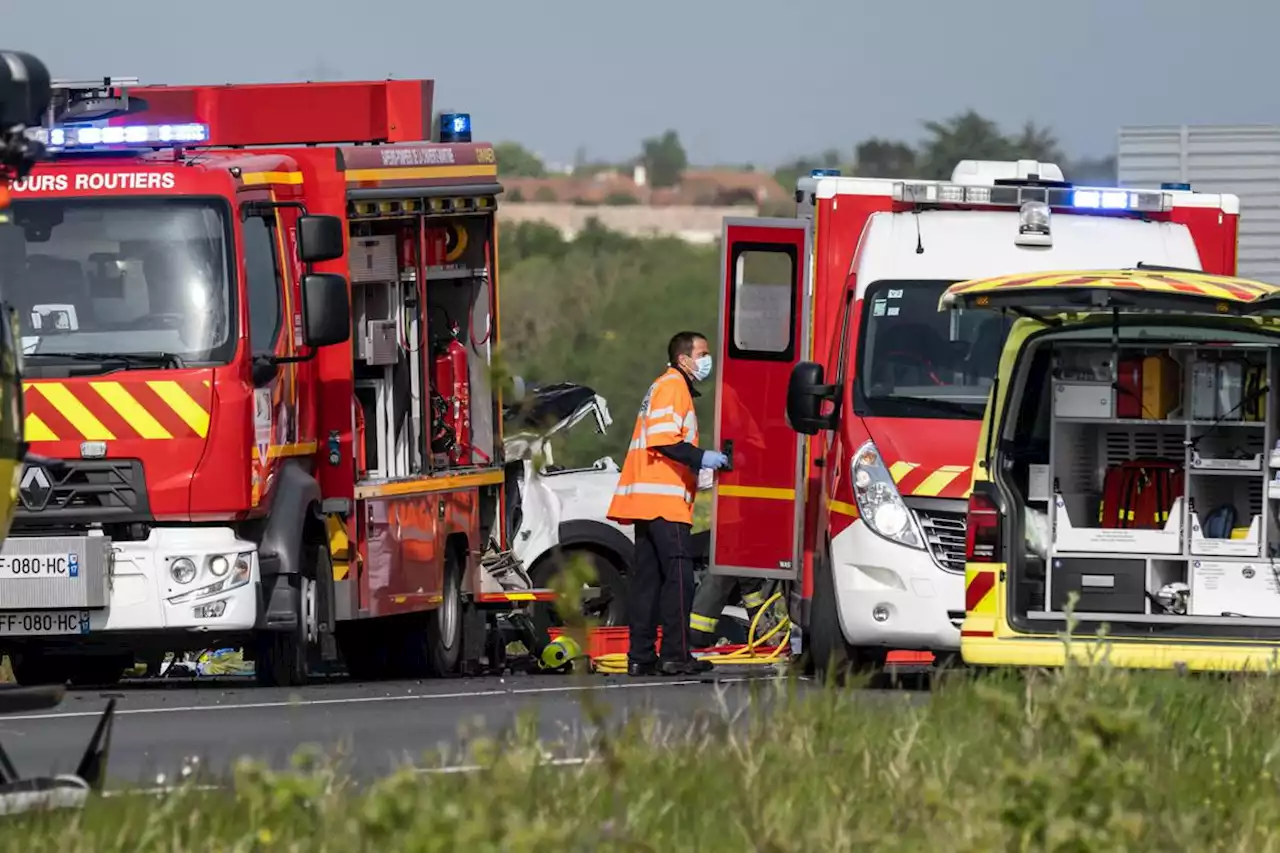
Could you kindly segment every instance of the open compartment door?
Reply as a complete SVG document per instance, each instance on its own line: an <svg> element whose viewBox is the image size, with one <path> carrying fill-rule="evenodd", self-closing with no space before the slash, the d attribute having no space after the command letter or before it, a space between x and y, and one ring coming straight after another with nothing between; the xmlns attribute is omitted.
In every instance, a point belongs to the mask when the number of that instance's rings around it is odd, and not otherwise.
<svg viewBox="0 0 1280 853"><path fill-rule="evenodd" d="M809 288L810 224L800 219L726 219L722 245L721 316L718 347L715 434L720 449L731 456L732 468L718 473L713 491L710 567L713 574L794 579L798 574L804 503L797 487L803 477L804 437L790 429L785 416L787 387L793 366L808 355L809 343Z"/></svg>

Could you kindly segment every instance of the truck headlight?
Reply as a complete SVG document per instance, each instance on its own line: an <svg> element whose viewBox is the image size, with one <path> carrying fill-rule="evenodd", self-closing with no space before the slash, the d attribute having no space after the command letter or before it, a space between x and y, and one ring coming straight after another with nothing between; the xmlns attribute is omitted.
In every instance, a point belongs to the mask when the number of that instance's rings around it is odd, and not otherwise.
<svg viewBox="0 0 1280 853"><path fill-rule="evenodd" d="M180 557L173 560L170 566L170 573L172 578L176 583L184 585L192 582L196 578L197 570L194 562L188 558L184 557Z"/></svg>
<svg viewBox="0 0 1280 853"><path fill-rule="evenodd" d="M915 528L911 513L903 501L891 476L873 442L869 441L860 447L855 456L852 471L854 496L861 516L871 530L884 538L914 548L923 548L923 543Z"/></svg>
<svg viewBox="0 0 1280 853"><path fill-rule="evenodd" d="M226 557L219 555L214 555L209 562L209 572L216 578L221 578L225 576L230 569L230 564Z"/></svg>

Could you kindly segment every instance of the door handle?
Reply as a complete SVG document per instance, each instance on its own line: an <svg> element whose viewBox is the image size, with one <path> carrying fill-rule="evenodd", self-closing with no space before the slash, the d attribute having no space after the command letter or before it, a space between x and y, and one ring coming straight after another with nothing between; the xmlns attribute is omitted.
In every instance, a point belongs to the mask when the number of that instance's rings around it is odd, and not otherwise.
<svg viewBox="0 0 1280 853"><path fill-rule="evenodd" d="M733 440L725 440L723 443L723 449L722 451L727 460L725 467L721 470L728 471L733 471Z"/></svg>

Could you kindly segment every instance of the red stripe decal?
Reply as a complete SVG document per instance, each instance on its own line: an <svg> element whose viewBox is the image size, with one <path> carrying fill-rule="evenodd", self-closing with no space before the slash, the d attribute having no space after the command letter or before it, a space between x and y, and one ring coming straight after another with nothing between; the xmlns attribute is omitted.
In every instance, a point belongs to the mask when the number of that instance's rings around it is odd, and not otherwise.
<svg viewBox="0 0 1280 853"><path fill-rule="evenodd" d="M971 582L967 585L965 595L966 611L973 611L984 597L994 586L994 573L989 571L975 574Z"/></svg>

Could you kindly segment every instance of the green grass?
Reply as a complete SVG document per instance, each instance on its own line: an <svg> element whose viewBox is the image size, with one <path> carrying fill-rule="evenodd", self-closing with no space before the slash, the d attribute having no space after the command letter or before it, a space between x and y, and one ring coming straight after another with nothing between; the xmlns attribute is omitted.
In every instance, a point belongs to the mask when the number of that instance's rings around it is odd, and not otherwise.
<svg viewBox="0 0 1280 853"><path fill-rule="evenodd" d="M278 775L244 764L227 794L178 793L164 798L93 802L82 815L40 815L6 822L0 850L72 853L226 850L387 851L738 851L1053 851L1263 851L1280 849L1280 678L1223 679L1073 670L1055 674L952 679L916 705L906 693L876 696L832 689L779 697L776 712L734 722L716 714L671 726L641 719L608 740L588 746L597 760L579 767L551 767L542 762L530 719L507 742L473 742L469 758L482 767L472 774L422 775L404 772L358 790L331 766ZM762 684L755 708L768 701L775 687Z"/></svg>
<svg viewBox="0 0 1280 853"><path fill-rule="evenodd" d="M13 681L12 671L7 657L0 657L0 683L5 683Z"/></svg>

